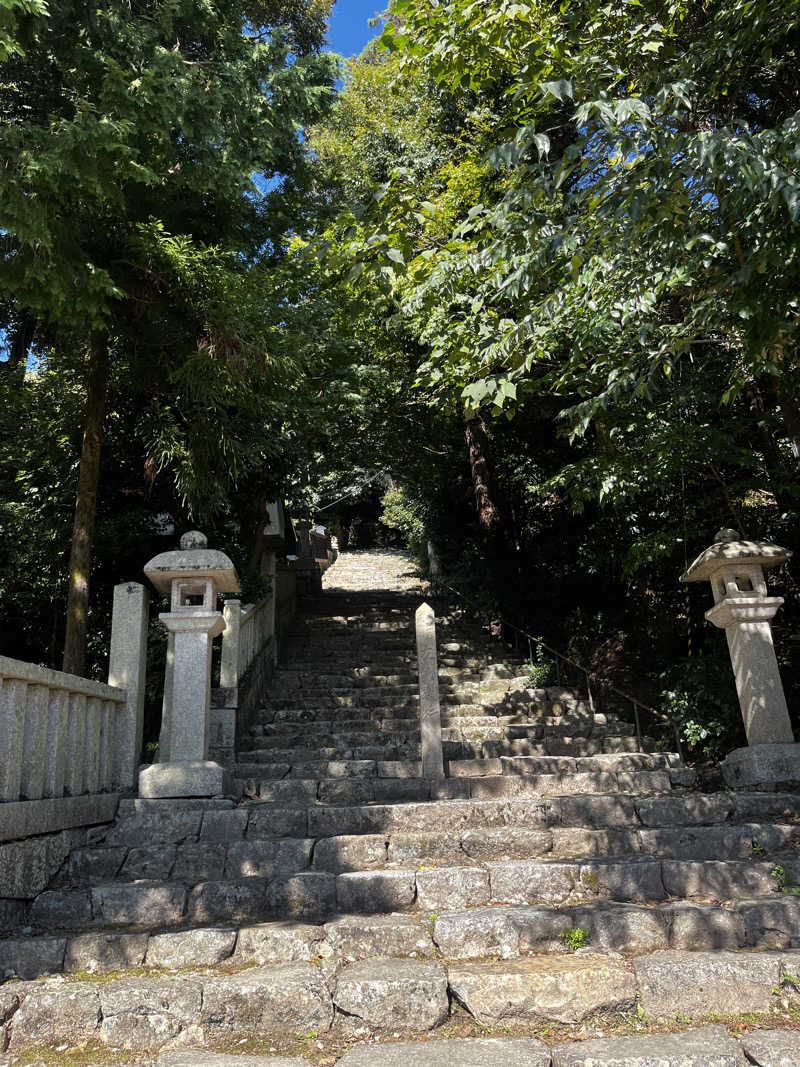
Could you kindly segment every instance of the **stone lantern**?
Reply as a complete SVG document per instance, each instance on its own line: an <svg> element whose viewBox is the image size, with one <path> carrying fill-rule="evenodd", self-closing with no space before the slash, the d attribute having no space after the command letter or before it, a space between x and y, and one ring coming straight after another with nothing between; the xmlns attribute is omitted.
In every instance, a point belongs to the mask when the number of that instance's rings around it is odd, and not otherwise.
<svg viewBox="0 0 800 1067"><path fill-rule="evenodd" d="M161 553L148 562L143 570L159 593L171 593L170 611L159 616L173 640L173 660L170 698L168 702L166 730L162 729L168 760L145 768L139 774L139 795L148 798L203 796L213 796L230 790L229 776L218 763L209 761L211 656L213 638L225 629L223 614L215 609L218 593L239 591L238 579L232 562L223 552L208 549L206 536L193 530L182 537L179 550Z"/></svg>
<svg viewBox="0 0 800 1067"><path fill-rule="evenodd" d="M771 623L784 598L769 596L763 572L788 560L792 552L777 545L759 541L744 540L735 530L723 529L717 533L715 543L699 556L681 577L684 582L710 580L715 603L704 615L708 620L725 631L749 748L734 749L723 763L723 773L729 786L747 786L770 783L800 781L800 745L795 744L772 638Z"/></svg>

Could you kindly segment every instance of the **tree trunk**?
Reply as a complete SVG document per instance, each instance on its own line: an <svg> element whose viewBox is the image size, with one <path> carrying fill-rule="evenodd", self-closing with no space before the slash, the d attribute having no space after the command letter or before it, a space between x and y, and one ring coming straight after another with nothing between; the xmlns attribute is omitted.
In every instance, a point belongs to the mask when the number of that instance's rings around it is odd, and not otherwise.
<svg viewBox="0 0 800 1067"><path fill-rule="evenodd" d="M27 360L35 329L35 320L28 315L23 314L14 332L9 350L8 359L0 364L0 368L7 373L12 373L20 366L24 369L27 364Z"/></svg>
<svg viewBox="0 0 800 1067"><path fill-rule="evenodd" d="M793 455L796 460L800 460L800 409L796 398L788 388L779 380L776 384L776 395L783 420L790 442Z"/></svg>
<svg viewBox="0 0 800 1067"><path fill-rule="evenodd" d="M749 415L756 427L756 431L761 443L761 450L764 460L764 474L780 511L785 513L793 508L794 504L793 498L786 493L782 485L789 477L789 470L772 431L767 423L767 414L761 390L756 382L751 379L743 394Z"/></svg>
<svg viewBox="0 0 800 1067"><path fill-rule="evenodd" d="M90 344L85 425L79 473L69 567L69 578L66 628L62 670L79 676L85 673L87 635L87 618L92 547L99 477L102 435L109 364L108 355L108 334L96 331L92 333Z"/></svg>
<svg viewBox="0 0 800 1067"><path fill-rule="evenodd" d="M484 422L479 416L465 421L465 433L479 525L486 538L488 563L494 584L501 600L514 614L518 609L519 575L516 555L510 533L510 523L505 519L498 491L493 479L489 460L490 446Z"/></svg>
<svg viewBox="0 0 800 1067"><path fill-rule="evenodd" d="M479 416L466 421L465 433L478 518L481 528L487 536L494 536L498 528L502 526L500 511L495 501L495 494L488 462L489 443L484 422Z"/></svg>

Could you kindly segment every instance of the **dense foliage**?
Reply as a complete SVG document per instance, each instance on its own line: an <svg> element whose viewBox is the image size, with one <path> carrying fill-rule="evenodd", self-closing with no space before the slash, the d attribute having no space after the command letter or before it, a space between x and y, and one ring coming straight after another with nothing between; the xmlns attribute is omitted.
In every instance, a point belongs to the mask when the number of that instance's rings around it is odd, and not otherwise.
<svg viewBox="0 0 800 1067"><path fill-rule="evenodd" d="M210 525L248 568L263 500L278 493L330 523L348 543L405 542L487 616L510 618L681 721L686 741L715 755L735 739L738 718L722 635L703 624L707 589L678 585L680 571L725 525L798 548L800 205L800 12L775 0L566 0L393 0L381 38L345 68L332 108L333 59L322 51L327 5L321 0L195 3L102 3L91 19L79 5L0 0L0 140L8 179L0 191L0 301L10 358L0 376L7 422L0 519L0 601L18 624L6 651L55 663L62 639L65 571L81 445L98 336L106 343L105 436L98 472L92 639L101 648L108 583L135 574L157 538L157 515ZM787 683L796 689L800 609L790 594L775 631ZM19 375L32 340L38 371ZM772 580L796 595L790 567Z"/></svg>

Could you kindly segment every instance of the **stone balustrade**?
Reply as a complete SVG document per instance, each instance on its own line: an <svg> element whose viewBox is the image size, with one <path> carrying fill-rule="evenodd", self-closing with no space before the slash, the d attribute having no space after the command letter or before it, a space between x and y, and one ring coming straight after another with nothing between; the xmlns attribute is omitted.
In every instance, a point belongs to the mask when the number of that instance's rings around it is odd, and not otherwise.
<svg viewBox="0 0 800 1067"><path fill-rule="evenodd" d="M127 704L126 690L12 659L0 656L0 752L0 800L5 802L112 792L121 786L122 766L117 753L117 737L123 733Z"/></svg>
<svg viewBox="0 0 800 1067"><path fill-rule="evenodd" d="M276 634L279 645L285 636L296 614L297 608L297 575L294 565L286 560L277 560L275 578L276 600Z"/></svg>
<svg viewBox="0 0 800 1067"><path fill-rule="evenodd" d="M141 736L140 722L129 722L139 700L135 683L130 691L6 657L0 657L0 918L17 922L26 901L44 889L71 848L81 845L88 826L113 820L121 790L128 787L135 773Z"/></svg>
<svg viewBox="0 0 800 1067"><path fill-rule="evenodd" d="M222 651L220 675L220 687L233 688L238 686L257 657L274 636L274 608L271 593L257 604L242 605L238 600L227 600L222 611L227 625L222 636Z"/></svg>

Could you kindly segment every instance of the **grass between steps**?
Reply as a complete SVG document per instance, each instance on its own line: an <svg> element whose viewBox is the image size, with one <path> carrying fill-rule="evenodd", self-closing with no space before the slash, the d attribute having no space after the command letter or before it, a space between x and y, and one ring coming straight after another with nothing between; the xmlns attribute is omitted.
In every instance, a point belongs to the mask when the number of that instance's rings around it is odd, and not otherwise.
<svg viewBox="0 0 800 1067"><path fill-rule="evenodd" d="M380 1044L408 1040L434 1042L460 1038L508 1038L531 1037L540 1039L550 1046L564 1042L574 1042L603 1037L640 1036L682 1032L690 1028L713 1023L723 1025L733 1034L743 1034L763 1029L800 1030L800 1008L778 999L772 1013L725 1016L707 1014L691 1018L678 1015L673 1022L653 1022L638 1008L622 1013L605 1013L592 1016L579 1025L564 1025L544 1022L540 1025L503 1025L491 1027L480 1024L454 999L448 1020L436 1030L423 1034L399 1031L377 1035L347 1028L358 1021L338 1018L329 1032L265 1037L251 1033L238 1033L221 1040L209 1039L203 1046L204 1051L241 1055L269 1055L305 1058L311 1067L331 1067L353 1046L364 1043ZM124 1053L95 1042L73 1049L61 1046L35 1049L3 1058L16 1067L108 1067L153 1064L155 1055L145 1053Z"/></svg>

